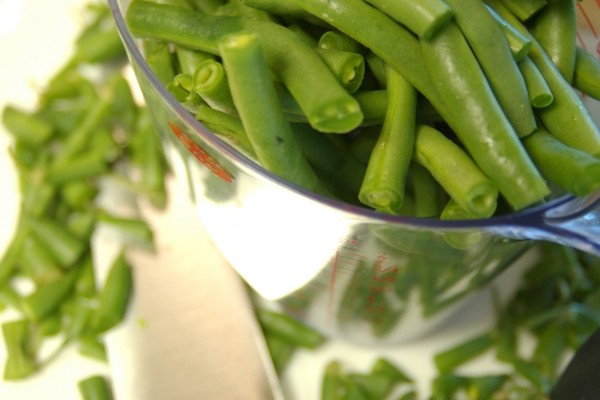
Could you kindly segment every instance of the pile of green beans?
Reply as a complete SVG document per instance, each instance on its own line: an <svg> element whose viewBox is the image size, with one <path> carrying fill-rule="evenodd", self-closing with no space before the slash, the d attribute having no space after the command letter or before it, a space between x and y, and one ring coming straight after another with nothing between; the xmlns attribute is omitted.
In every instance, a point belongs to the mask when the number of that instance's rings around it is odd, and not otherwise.
<svg viewBox="0 0 600 400"><path fill-rule="evenodd" d="M564 367L564 363L600 326L600 273L600 263L598 258L557 244L545 243L538 245L540 258L526 273L519 289L504 305L497 304L496 324L491 330L481 333L435 355L434 361L438 374L432 387L433 399L440 399L460 397L459 393L466 393L469 399L521 398L549 399ZM473 377L461 372L471 362L485 354L491 355L500 363L508 367L505 373ZM473 388L474 381L486 387ZM523 345L531 338L531 346Z"/></svg>
<svg viewBox="0 0 600 400"><path fill-rule="evenodd" d="M73 54L39 91L37 103L31 110L9 104L2 111L2 122L10 136L10 152L18 174L21 195L18 220L13 237L0 260L0 310L14 313L14 318L2 325L2 336L8 353L2 374L5 381L25 380L47 366L67 348L76 347L81 355L105 363L107 359L103 336L125 318L133 291L133 272L126 255L128 247L153 248L153 233L146 221L137 216L113 214L117 211L104 209L98 199L104 192L104 184L109 181L158 208L166 206L165 176L168 172L161 145L146 108L137 104L123 73L127 60L124 48L107 5L91 3L85 7L85 24L77 37ZM120 233L122 249L109 267L107 277L101 283L95 275L92 236L99 226L110 227ZM79 383L82 399L113 399L108 377L94 376ZM50 348L43 347L50 341L59 344ZM87 74L96 70L101 74Z"/></svg>
<svg viewBox="0 0 600 400"><path fill-rule="evenodd" d="M395 365L386 358L386 348L373 348L375 360L367 372L351 371L342 353L324 364L320 384L321 400L341 399L374 400L400 399L447 400L458 399L479 400L524 399L548 400L561 376L567 361L600 327L600 259L577 250L552 243L538 243L535 250L538 258L526 271L520 285L511 297L503 302L495 301L495 316L489 329L478 332L436 352L431 361L435 372L429 382L429 397L424 397L415 384L416 373L409 368L414 361L399 359ZM326 343L321 335L288 315L264 309L257 305L258 318L264 333L276 371L282 376L296 351L320 351ZM485 369L478 363L483 356L495 360L495 366ZM399 355L399 348L392 348Z"/></svg>
<svg viewBox="0 0 600 400"><path fill-rule="evenodd" d="M420 191L417 167L427 168L446 198L425 216L441 218L481 218L538 204L564 192L582 196L600 189L600 175L594 172L600 164L600 131L577 92L599 99L600 61L576 45L575 0L546 1L472 0L429 0L425 2L377 0L236 0L209 2L198 0L133 0L125 15L131 33L142 40L146 58L163 83L184 106L217 135L221 135L268 170L297 185L320 194L390 214L421 216L414 210L412 198ZM335 145L325 147L304 138L309 130ZM585 183L565 177L586 175ZM557 156L562 160L560 172L552 160ZM337 162L322 162L323 157Z"/></svg>

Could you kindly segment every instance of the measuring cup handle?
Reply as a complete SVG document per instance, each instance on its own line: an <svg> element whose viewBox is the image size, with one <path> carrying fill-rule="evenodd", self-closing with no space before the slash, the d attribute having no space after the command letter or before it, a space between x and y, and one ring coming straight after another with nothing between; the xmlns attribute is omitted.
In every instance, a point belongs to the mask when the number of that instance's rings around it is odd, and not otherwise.
<svg viewBox="0 0 600 400"><path fill-rule="evenodd" d="M512 232L524 238L551 241L581 250L600 257L600 190L586 197L569 197L561 203L538 214L533 214L517 225Z"/></svg>

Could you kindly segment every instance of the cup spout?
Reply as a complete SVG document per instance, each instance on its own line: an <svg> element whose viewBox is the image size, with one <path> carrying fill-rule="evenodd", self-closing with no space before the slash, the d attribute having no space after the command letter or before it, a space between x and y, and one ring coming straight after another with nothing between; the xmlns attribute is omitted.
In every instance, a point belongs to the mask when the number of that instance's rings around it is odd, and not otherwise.
<svg viewBox="0 0 600 400"><path fill-rule="evenodd" d="M509 226L503 226L501 234L512 238L550 241L578 249L600 257L600 190L585 197L566 197L554 205L539 212L524 215Z"/></svg>

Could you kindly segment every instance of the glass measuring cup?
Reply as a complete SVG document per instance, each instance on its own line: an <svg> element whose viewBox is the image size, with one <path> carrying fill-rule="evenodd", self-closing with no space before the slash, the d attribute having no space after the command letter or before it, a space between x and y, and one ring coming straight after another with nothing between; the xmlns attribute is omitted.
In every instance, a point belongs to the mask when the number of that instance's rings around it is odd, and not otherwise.
<svg viewBox="0 0 600 400"><path fill-rule="evenodd" d="M197 206L197 213L216 245L243 279L261 296L278 304L284 310L327 334L361 342L395 342L431 329L453 313L460 304L503 271L537 240L550 240L600 255L600 193L581 199L560 197L542 206L485 220L447 221L389 216L315 195L280 179L264 169L213 134L177 102L158 81L144 60L123 19L122 12L127 8L128 1L109 0L114 15L142 92L152 114L170 163L179 179L186 183L190 195ZM589 1L578 5L580 11L591 17L584 21L600 25L598 4ZM596 46L598 39L582 26L579 35L587 47ZM596 103L590 103L591 111L599 115Z"/></svg>

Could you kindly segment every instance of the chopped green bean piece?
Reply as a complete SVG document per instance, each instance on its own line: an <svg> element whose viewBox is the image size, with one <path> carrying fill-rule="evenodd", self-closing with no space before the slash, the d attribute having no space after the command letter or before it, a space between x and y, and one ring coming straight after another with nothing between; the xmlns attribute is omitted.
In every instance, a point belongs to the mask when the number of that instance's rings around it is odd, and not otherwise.
<svg viewBox="0 0 600 400"><path fill-rule="evenodd" d="M105 376L101 375L93 375L82 380L78 382L78 388L83 400L113 400L113 396L112 389L108 380Z"/></svg>
<svg viewBox="0 0 600 400"><path fill-rule="evenodd" d="M94 332L99 333L105 332L113 327L122 321L126 314L133 289L133 275L131 267L126 259L124 252L121 252L113 262L109 270L108 275L99 294L99 303L98 308L92 318L92 325Z"/></svg>

